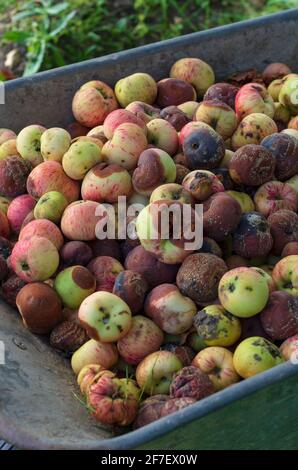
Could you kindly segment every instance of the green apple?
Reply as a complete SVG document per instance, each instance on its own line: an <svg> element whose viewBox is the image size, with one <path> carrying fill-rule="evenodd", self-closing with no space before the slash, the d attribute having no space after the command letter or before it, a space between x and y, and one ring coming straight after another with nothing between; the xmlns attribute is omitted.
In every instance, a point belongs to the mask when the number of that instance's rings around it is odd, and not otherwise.
<svg viewBox="0 0 298 470"><path fill-rule="evenodd" d="M244 267L240 267L231 270L224 274L219 283L218 291L219 299L224 308L234 315L241 318L246 318L254 316L263 310L268 300L269 294L268 282L264 276L263 276L253 268Z"/></svg>
<svg viewBox="0 0 298 470"><path fill-rule="evenodd" d="M248 378L265 371L275 366L284 362L284 361L278 347L263 337L254 336L245 339L238 345L234 353L233 360L234 367L239 375L243 378Z"/></svg>

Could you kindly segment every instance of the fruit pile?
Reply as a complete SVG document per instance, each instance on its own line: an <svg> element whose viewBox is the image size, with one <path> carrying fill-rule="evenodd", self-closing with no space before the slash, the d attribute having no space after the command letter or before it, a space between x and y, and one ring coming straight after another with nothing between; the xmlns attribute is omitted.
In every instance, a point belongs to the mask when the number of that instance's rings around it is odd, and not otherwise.
<svg viewBox="0 0 298 470"><path fill-rule="evenodd" d="M157 82L147 73L136 73L118 81L114 89L97 79L86 83L75 93L72 105L75 121L67 129L28 125L17 135L10 129L0 129L0 267L1 297L18 310L25 326L33 334L48 335L51 346L71 358L71 365L89 409L96 420L111 425L140 427L205 397L290 359L297 358L298 328L298 77L284 64L272 63L260 74L255 71L236 74L225 82L216 84L213 69L200 59L185 58L177 61L170 70L170 77ZM192 251L173 236L152 238L154 209L174 202L191 207L192 215L196 204L203 205L203 245ZM126 219L135 225L137 236L98 238L97 230L107 203L117 209L119 196L144 206L139 215Z"/></svg>

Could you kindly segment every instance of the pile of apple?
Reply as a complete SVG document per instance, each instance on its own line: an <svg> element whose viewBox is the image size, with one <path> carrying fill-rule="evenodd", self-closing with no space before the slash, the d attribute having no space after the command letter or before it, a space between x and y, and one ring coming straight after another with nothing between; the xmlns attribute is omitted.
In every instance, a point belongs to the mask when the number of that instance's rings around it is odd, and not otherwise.
<svg viewBox="0 0 298 470"><path fill-rule="evenodd" d="M216 84L213 69L199 58L185 58L177 61L170 70L170 77L157 82L147 73L136 73L118 81L114 89L97 79L86 83L75 93L72 105L75 121L67 129L28 125L17 135L10 129L0 129L0 264L1 297L9 304L17 307L26 328L36 335L49 335L51 346L69 357L81 391L94 418L104 424L140 427L216 392L297 356L298 333L298 77L284 64L272 63L260 74L251 71L235 75L225 82ZM202 248L193 252L176 240L150 239L152 208L161 204L169 204L174 201L181 204L203 204L204 239ZM138 239L96 239L97 208L104 203L117 204L118 196L126 196L130 202L141 202L145 206L135 220Z"/></svg>

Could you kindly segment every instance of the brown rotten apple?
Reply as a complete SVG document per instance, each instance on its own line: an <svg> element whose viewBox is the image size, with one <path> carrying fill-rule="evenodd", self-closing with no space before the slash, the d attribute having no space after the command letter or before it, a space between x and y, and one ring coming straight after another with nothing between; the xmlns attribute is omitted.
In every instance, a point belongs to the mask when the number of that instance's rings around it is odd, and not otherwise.
<svg viewBox="0 0 298 470"><path fill-rule="evenodd" d="M262 325L266 333L274 340L284 340L298 333L298 298L291 295L286 292L278 291L270 293L268 302L266 306L260 314Z"/></svg>
<svg viewBox="0 0 298 470"><path fill-rule="evenodd" d="M250 186L259 186L264 183L273 179L274 175L275 164L276 162L273 154L265 148L259 145L251 144L242 147L234 153L229 164L229 169L230 175L234 182Z"/></svg>
<svg viewBox="0 0 298 470"><path fill-rule="evenodd" d="M114 283L113 292L115 294L128 304L133 314L140 312L143 307L145 296L149 288L148 284L145 277L141 274L135 271L128 270L124 270L119 273L116 278Z"/></svg>
<svg viewBox="0 0 298 470"><path fill-rule="evenodd" d="M173 105L177 106L186 102L189 101L195 100L196 96L196 92L190 83L176 78L166 78L161 80L157 84L157 88L158 90L156 102L162 108Z"/></svg>
<svg viewBox="0 0 298 470"><path fill-rule="evenodd" d="M213 383L207 374L202 371L198 368L193 366L188 366L190 367L185 367L175 374L172 382L170 388L170 396L174 398L178 398L189 397L199 400L204 398L212 394L215 390Z"/></svg>
<svg viewBox="0 0 298 470"><path fill-rule="evenodd" d="M252 258L260 256L267 256L273 245L273 239L270 231L270 227L265 217L261 214L257 212L242 213L239 224L233 234L233 250L236 254L245 258Z"/></svg>
<svg viewBox="0 0 298 470"><path fill-rule="evenodd" d="M133 248L127 255L125 261L125 268L128 270L134 271L144 276L149 286L154 287L164 283L173 283L175 280L177 272L179 268L179 264L174 264L172 265L164 263L160 261L152 254L147 251L140 245Z"/></svg>
<svg viewBox="0 0 298 470"><path fill-rule="evenodd" d="M224 192L219 192L214 194L204 202L203 207L204 212L203 217L203 222L204 234L218 242L223 241L226 237L228 235L234 232L240 222L241 214L241 208L239 203L232 197Z"/></svg>
<svg viewBox="0 0 298 470"><path fill-rule="evenodd" d="M31 283L24 286L17 295L16 302L19 311L22 317L24 324L32 333L39 334L47 334L51 332L58 323L62 322L63 318L62 313L62 306L58 294L48 285L41 282Z"/></svg>
<svg viewBox="0 0 298 470"><path fill-rule="evenodd" d="M222 259L214 255L205 253L195 253L187 257L180 268L177 275L176 281L178 287L182 293L190 298L199 305L206 302L213 302L217 297L217 292L219 281L220 279L227 270L227 266Z"/></svg>
<svg viewBox="0 0 298 470"><path fill-rule="evenodd" d="M298 216L295 212L288 210L284 209L273 213L268 218L268 222L273 239L273 250L274 254L279 255L282 253L282 256L287 256L287 251L284 253L283 251L287 244L298 243ZM288 254L297 254L295 253L289 253Z"/></svg>

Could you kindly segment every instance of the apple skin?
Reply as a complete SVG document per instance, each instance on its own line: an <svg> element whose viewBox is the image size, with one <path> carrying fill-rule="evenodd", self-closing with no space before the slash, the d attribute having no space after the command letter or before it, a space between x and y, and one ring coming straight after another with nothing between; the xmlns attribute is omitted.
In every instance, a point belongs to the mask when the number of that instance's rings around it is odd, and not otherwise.
<svg viewBox="0 0 298 470"><path fill-rule="evenodd" d="M18 275L12 274L13 275L9 275L7 279L2 281L1 290L1 298L8 304L15 308L17 308L16 303L16 298L18 293L26 283L26 282L22 280Z"/></svg>
<svg viewBox="0 0 298 470"><path fill-rule="evenodd" d="M29 239L25 239L17 242L12 251L10 259L11 266L15 273L23 280L27 282L44 281L50 278L54 274L58 267L59 263L59 255L56 247L47 238L35 236Z"/></svg>
<svg viewBox="0 0 298 470"><path fill-rule="evenodd" d="M192 299L198 306L206 303L214 303L217 297L219 279L226 273L227 267L222 259L215 255L207 253L195 253L189 255L184 261L177 274L176 281L178 287L182 294Z"/></svg>
<svg viewBox="0 0 298 470"><path fill-rule="evenodd" d="M57 224L60 222L62 215L64 211L68 205L68 201L65 196L61 193L57 191L51 191L44 194L38 201L34 208L34 215L35 219L47 219Z"/></svg>
<svg viewBox="0 0 298 470"><path fill-rule="evenodd" d="M97 126L96 126L90 130L89 131L86 135L86 137L90 137L95 138L101 141L103 145L108 139L105 137L103 125L99 125Z"/></svg>
<svg viewBox="0 0 298 470"><path fill-rule="evenodd" d="M279 102L288 108L291 112L293 116L298 114L297 92L298 92L298 74L288 74L284 79L282 86L280 90L278 98Z"/></svg>
<svg viewBox="0 0 298 470"><path fill-rule="evenodd" d="M128 304L131 310L133 315L139 313L143 308L145 296L149 289L149 286L144 276L135 271L127 270L122 270L117 276L114 282L113 287L113 293L118 296Z"/></svg>
<svg viewBox="0 0 298 470"><path fill-rule="evenodd" d="M37 220L33 220L27 224L21 230L19 236L19 242L26 239L30 239L35 236L42 237L46 238L51 241L59 251L62 247L64 242L62 233L59 229L54 223L49 220L45 219L41 219Z"/></svg>
<svg viewBox="0 0 298 470"><path fill-rule="evenodd" d="M3 214L7 215L8 209L9 206L12 201L10 198L7 198L3 196L0 196L0 212L5 213Z"/></svg>
<svg viewBox="0 0 298 470"><path fill-rule="evenodd" d="M255 144L259 145L263 139L267 136L272 134L278 132L277 124L268 116L264 114L260 113L252 113L245 117L239 124L237 128L231 138L231 148L235 151L241 147L248 144Z"/></svg>
<svg viewBox="0 0 298 470"><path fill-rule="evenodd" d="M276 122L279 131L285 129L288 125L289 127L289 123L291 116L290 112L286 107L279 103L274 103L275 109L273 120Z"/></svg>
<svg viewBox="0 0 298 470"><path fill-rule="evenodd" d="M230 346L236 342L239 338L241 333L241 325L240 320L228 312L220 305L209 305L198 311L194 318L194 325L198 334L207 346Z"/></svg>
<svg viewBox="0 0 298 470"><path fill-rule="evenodd" d="M278 347L265 338L254 336L256 337L245 338L237 347L234 353L233 362L235 368L237 372L241 377L246 379L271 368L284 362L284 361Z"/></svg>
<svg viewBox="0 0 298 470"><path fill-rule="evenodd" d="M263 265L260 266L262 267L254 267L252 266L251 268L260 274L266 279L268 286L269 290L269 294L270 294L276 290L276 286L271 274L272 274L272 269L269 273L269 270Z"/></svg>
<svg viewBox="0 0 298 470"><path fill-rule="evenodd" d="M139 405L140 391L134 380L123 378L125 379L120 379L114 374L109 371L103 371L98 374L99 376L96 381L87 390L87 405L90 407L92 416L98 421L103 424L123 426L127 426L133 422L137 414Z"/></svg>
<svg viewBox="0 0 298 470"><path fill-rule="evenodd" d="M186 114L188 118L192 120L194 117L199 104L197 101L187 101L177 106L178 108Z"/></svg>
<svg viewBox="0 0 298 470"><path fill-rule="evenodd" d="M202 371L198 368L193 366L187 366L182 369L178 372L175 375L170 388L170 396L173 398L178 398L189 397L193 398L197 401L206 397L214 393L214 386L207 374Z"/></svg>
<svg viewBox="0 0 298 470"><path fill-rule="evenodd" d="M174 183L176 176L176 167L172 159L168 153L158 148L148 148L140 154L137 167L134 171L132 177L132 182L134 190L139 194L149 197L154 190L164 183Z"/></svg>
<svg viewBox="0 0 298 470"><path fill-rule="evenodd" d="M69 267L59 272L54 282L54 288L59 295L64 305L65 306L72 309L77 309L85 298L94 292L96 287L96 282L94 277L88 269L78 265Z"/></svg>
<svg viewBox="0 0 298 470"><path fill-rule="evenodd" d="M195 303L190 298L183 296L177 287L171 284L162 284L154 288L149 294L146 299L144 307L145 313L165 332L169 334L178 335L187 331L191 328L194 316L197 310Z"/></svg>
<svg viewBox="0 0 298 470"><path fill-rule="evenodd" d="M207 199L213 194L219 192L224 192L225 188L217 176L213 173L207 170L194 170L186 175L183 180L182 185L193 197L197 201L203 201Z"/></svg>
<svg viewBox="0 0 298 470"><path fill-rule="evenodd" d="M298 297L298 255L291 255L281 259L275 266L272 273L272 277L275 283L278 290L284 291L294 296L294 297Z"/></svg>
<svg viewBox="0 0 298 470"><path fill-rule="evenodd" d="M118 341L120 339L128 333L131 327L132 319L131 311L128 305L119 297L109 292L103 291L99 291L90 295L81 303L78 314L80 322L85 328L89 336L93 339L106 343Z"/></svg>
<svg viewBox="0 0 298 470"><path fill-rule="evenodd" d="M71 366L75 374L78 375L83 368L89 364L94 364L101 365L105 369L109 369L117 363L118 359L118 352L115 344L109 343L102 343L92 339L83 344L72 356L71 362Z"/></svg>
<svg viewBox="0 0 298 470"><path fill-rule="evenodd" d="M107 115L118 107L117 101L113 91L107 84L98 80L95 80L84 83L74 96L72 103L72 109L75 119L82 125L88 128L92 128L103 123Z"/></svg>
<svg viewBox="0 0 298 470"><path fill-rule="evenodd" d="M6 277L7 278L9 271L6 259L0 254L0 282L5 281Z"/></svg>
<svg viewBox="0 0 298 470"><path fill-rule="evenodd" d="M119 125L126 123L132 123L138 125L144 132L146 136L147 130L146 125L143 120L138 117L133 113L127 109L116 109L109 114L106 118L103 125L103 129L105 137L109 140L112 139L115 131Z"/></svg>
<svg viewBox="0 0 298 470"><path fill-rule="evenodd" d="M251 186L258 186L272 180L274 177L274 172L276 164L276 159L272 152L268 149L261 145L249 144L242 147L235 152L229 163L229 175L236 184Z"/></svg>
<svg viewBox="0 0 298 470"><path fill-rule="evenodd" d="M133 424L133 429L138 429L157 420L162 416L162 412L166 403L172 399L167 395L163 395L160 394L151 396L140 402L140 404L137 416Z"/></svg>
<svg viewBox="0 0 298 470"><path fill-rule="evenodd" d="M177 272L179 268L178 264L171 265L169 264L163 263L157 259L154 255L145 250L141 245L139 245L134 247L126 256L125 263L125 268L128 270L134 271L144 276L148 284L151 288L159 285L165 283L174 283L175 281Z"/></svg>
<svg viewBox="0 0 298 470"><path fill-rule="evenodd" d="M152 105L155 101L157 94L157 85L155 81L152 76L146 73L135 73L121 79L116 83L115 87L115 91L116 97L121 106L124 107L135 101L141 101L148 104Z"/></svg>
<svg viewBox="0 0 298 470"><path fill-rule="evenodd" d="M161 117L160 116L160 109L156 107L140 101L132 101L125 109L133 113L136 117L140 119L146 124L153 119Z"/></svg>
<svg viewBox="0 0 298 470"><path fill-rule="evenodd" d="M187 134L184 127L181 132L184 131L182 148L186 161L186 166L191 170L203 169L210 170L217 167L224 156L225 152L225 144L223 138L208 125L205 123L197 123L202 125L201 126L190 131L188 135Z"/></svg>
<svg viewBox="0 0 298 470"><path fill-rule="evenodd" d="M67 152L70 146L71 142L71 136L66 130L62 128L55 127L46 130L41 136L40 143L41 143L41 147L40 151L44 161L51 160L57 161L61 163L63 155Z"/></svg>
<svg viewBox="0 0 298 470"><path fill-rule="evenodd" d="M0 128L0 145L1 145L5 142L11 139L13 139L17 137L17 136L13 130L8 129L4 128Z"/></svg>
<svg viewBox="0 0 298 470"><path fill-rule="evenodd" d="M117 342L117 346L120 356L129 364L136 365L140 363L145 357L159 349L163 341L164 337L163 333L159 327L151 320L141 315L137 315L132 318L132 324L131 328L125 336Z"/></svg>
<svg viewBox="0 0 298 470"><path fill-rule="evenodd" d="M258 188L254 196L255 209L266 217L280 210L290 210L296 212L298 208L298 196L293 187L286 183L274 180L264 184Z"/></svg>
<svg viewBox="0 0 298 470"><path fill-rule="evenodd" d="M193 360L192 365L200 369L208 375L214 386L215 391L221 390L239 381L240 378L235 369L233 363L233 354L227 348L216 346L211 346L205 348L198 353Z"/></svg>
<svg viewBox="0 0 298 470"><path fill-rule="evenodd" d="M197 109L195 116L195 120L204 122L210 125L217 133L221 135L224 140L230 138L236 129L237 125L237 118L234 110L227 104L222 102L215 99L216 100L205 100L201 103Z"/></svg>
<svg viewBox="0 0 298 470"><path fill-rule="evenodd" d="M6 215L2 212L0 212L0 236L5 238L8 239L10 234L10 228L8 219Z"/></svg>
<svg viewBox="0 0 298 470"><path fill-rule="evenodd" d="M242 267L229 270L220 280L218 290L219 300L225 309L234 315L241 318L245 318L253 316L262 311L268 301L269 293L268 283L264 277L254 269L243 267Z"/></svg>
<svg viewBox="0 0 298 470"><path fill-rule="evenodd" d="M118 201L118 197L121 196L129 197L133 192L131 176L127 170L121 166L116 164L100 163L91 168L85 176L82 185L81 190L82 198L85 200L90 200L100 202L114 203Z"/></svg>
<svg viewBox="0 0 298 470"><path fill-rule="evenodd" d="M283 181L288 179L297 175L298 171L298 143L296 138L285 133L274 133L264 138L261 142L261 146L265 148L270 151L274 158L276 163L275 168L275 175L278 180Z"/></svg>
<svg viewBox="0 0 298 470"><path fill-rule="evenodd" d="M147 125L148 139L148 143L153 145L158 148L166 152L172 156L177 152L179 143L178 136L176 129L169 122L164 119L157 118L150 121Z"/></svg>
<svg viewBox="0 0 298 470"><path fill-rule="evenodd" d="M93 258L89 263L87 267L90 271L95 277L96 281L96 291L105 291L112 292L115 282L117 275L125 270L120 262L116 259L110 256L99 256Z"/></svg>
<svg viewBox="0 0 298 470"><path fill-rule="evenodd" d="M251 197L247 194L246 193L233 190L229 190L225 192L227 194L235 199L239 204L243 213L250 212L254 211L255 209L254 203Z"/></svg>
<svg viewBox="0 0 298 470"><path fill-rule="evenodd" d="M183 204L193 204L194 200L190 192L186 189L184 189L182 185L175 183L166 183L168 184L163 184L157 187L151 194L150 199L150 203L160 200L164 199L169 200L181 202Z"/></svg>
<svg viewBox="0 0 298 470"><path fill-rule="evenodd" d="M66 207L61 220L61 228L62 232L69 240L82 241L91 241L96 239L96 225L100 220L100 216L96 216L96 212L99 208L100 204L94 201L77 201ZM103 207L103 213L106 213Z"/></svg>
<svg viewBox="0 0 298 470"><path fill-rule="evenodd" d="M71 144L68 150L63 154L62 163L63 168L66 174L71 178L75 180L83 180L84 177L91 168L98 163L102 162L102 157L101 152L103 144L98 140L99 144L94 142L80 139Z"/></svg>
<svg viewBox="0 0 298 470"><path fill-rule="evenodd" d="M262 214L255 212L247 212L242 214L238 226L233 234L232 248L235 253L236 254L245 258L253 258L267 256L272 248L273 244L273 240L267 220Z"/></svg>
<svg viewBox="0 0 298 470"><path fill-rule="evenodd" d="M181 130L179 134L179 142L181 147L182 147L186 138L191 134L197 130L202 128L206 129L213 130L211 126L204 122L192 121L185 125ZM179 154L177 155L182 155L183 159L182 161L176 161L176 163L180 163L184 165L188 165L187 164L184 154Z"/></svg>
<svg viewBox="0 0 298 470"><path fill-rule="evenodd" d="M34 334L49 334L57 324L61 323L63 319L61 302L56 292L48 285L42 282L33 282L24 286L19 292L16 298L16 305L22 317L24 325Z"/></svg>
<svg viewBox="0 0 298 470"><path fill-rule="evenodd" d="M16 138L5 141L4 143L0 144L0 160L4 159L10 156L20 156L16 146Z"/></svg>
<svg viewBox="0 0 298 470"><path fill-rule="evenodd" d="M264 81L267 86L274 80L282 78L287 75L291 73L290 69L286 64L282 63L274 62L275 63L270 63L264 70L262 73L262 77Z"/></svg>
<svg viewBox="0 0 298 470"><path fill-rule="evenodd" d="M161 110L160 115L161 118L165 120L172 125L177 132L181 132L180 131L185 125L191 121L188 117L186 113L184 113L181 109L176 106L168 106Z"/></svg>
<svg viewBox="0 0 298 470"><path fill-rule="evenodd" d="M170 238L168 239L162 238L161 230L163 225L159 223L159 216L165 207L165 212L173 203L177 207L181 208L179 212L183 214L182 209L180 203L166 200L161 200L150 204L142 209L137 217L136 224L136 228L137 234L143 248L151 253L160 261L167 264L180 264L195 248L194 246L192 250L186 248L185 238L183 236L179 239ZM198 214L191 208L191 217L190 224L194 224ZM158 217L154 216L158 213ZM154 238L156 232L157 236Z"/></svg>
<svg viewBox="0 0 298 470"><path fill-rule="evenodd" d="M87 393L88 390L91 385L96 382L97 378L101 375L99 373L105 370L104 367L99 364L88 364L82 368L78 374L77 378L77 382L81 392L84 397L86 397Z"/></svg>
<svg viewBox="0 0 298 470"><path fill-rule="evenodd" d="M298 216L295 212L287 210L280 210L275 212L268 217L268 221L270 228L271 233L274 241L273 248L273 254L277 255L281 255L283 257L291 254L297 254L293 246L295 252L291 253L291 249L289 246L289 253L287 254L282 252L289 243L298 243Z"/></svg>
<svg viewBox="0 0 298 470"><path fill-rule="evenodd" d="M203 204L203 221L204 235L218 242L223 242L229 234L232 234L236 229L242 216L241 207L237 200L224 192L217 192L207 199Z"/></svg>
<svg viewBox="0 0 298 470"><path fill-rule="evenodd" d="M158 351L150 354L143 359L138 365L136 372L136 379L139 387L149 395L164 394L168 394L174 373L179 371L183 366L181 362L176 355L168 351Z"/></svg>
<svg viewBox="0 0 298 470"><path fill-rule="evenodd" d="M190 84L183 80L172 78L166 78L157 82L158 92L156 101L158 105L162 108L169 106L177 106L186 102L191 101L196 99L196 93L194 89Z"/></svg>
<svg viewBox="0 0 298 470"><path fill-rule="evenodd" d="M203 97L203 96L211 85L213 85L215 81L215 77L214 72L210 65L203 61L197 58L182 58L175 62L172 67L170 71L170 77L180 79L185 81L191 84L195 89L199 98Z"/></svg>
<svg viewBox="0 0 298 470"><path fill-rule="evenodd" d="M37 199L47 192L52 191L57 191L62 193L70 203L77 200L79 197L79 183L68 177L65 173L60 163L55 161L47 161L40 164L32 170L27 179L27 192L33 197Z"/></svg>
<svg viewBox="0 0 298 470"><path fill-rule="evenodd" d="M90 262L93 257L93 254L91 248L87 243L79 241L71 241L64 244L64 245L60 251L60 257L61 263L63 267L67 267L75 265L86 266Z"/></svg>
<svg viewBox="0 0 298 470"><path fill-rule="evenodd" d="M281 345L279 349L283 357L286 361L290 360L296 364L297 364L298 352L298 335L295 335L285 340Z"/></svg>
<svg viewBox="0 0 298 470"><path fill-rule="evenodd" d="M258 83L248 83L241 87L236 96L235 101L235 108L238 119L241 120L246 116L253 113L261 113L273 118L274 114L274 102L266 87Z"/></svg>
<svg viewBox="0 0 298 470"><path fill-rule="evenodd" d="M298 131L298 116L295 116L291 118L288 123L288 127L289 129L293 129Z"/></svg>
<svg viewBox="0 0 298 470"><path fill-rule="evenodd" d="M285 134L289 135L293 137L297 140L298 140L298 130L294 129L291 129L287 128L283 130L282 129L281 134Z"/></svg>
<svg viewBox="0 0 298 470"><path fill-rule="evenodd" d="M282 258L291 255L298 255L298 242L290 242L286 244L283 249L281 255Z"/></svg>
<svg viewBox="0 0 298 470"><path fill-rule="evenodd" d="M22 129L18 135L16 143L18 152L23 158L31 163L34 167L42 163L43 159L41 153L41 135L47 130L43 126L37 125L31 125Z"/></svg>
<svg viewBox="0 0 298 470"><path fill-rule="evenodd" d="M107 141L102 148L102 156L105 161L111 164L117 164L128 170L132 170L136 167L140 154L148 147L147 139L144 131L137 125L133 123L123 123L117 127L113 135L112 139Z"/></svg>
<svg viewBox="0 0 298 470"><path fill-rule="evenodd" d="M25 218L31 210L33 210L36 204L36 200L29 195L25 194L20 196L19 196L12 200L8 208L7 213L7 217L11 228L13 232L18 234L20 232L23 222Z"/></svg>
<svg viewBox="0 0 298 470"><path fill-rule="evenodd" d="M291 295L286 292L280 291L270 293L268 302L266 306L261 312L260 317L265 332L274 340L284 340L294 335L298 334L298 298Z"/></svg>
<svg viewBox="0 0 298 470"><path fill-rule="evenodd" d="M10 156L0 161L0 178L1 196L12 198L24 194L26 191L26 185L28 176L32 170L32 166L30 162L17 155L13 156Z"/></svg>

